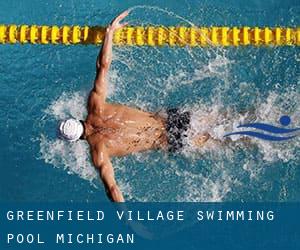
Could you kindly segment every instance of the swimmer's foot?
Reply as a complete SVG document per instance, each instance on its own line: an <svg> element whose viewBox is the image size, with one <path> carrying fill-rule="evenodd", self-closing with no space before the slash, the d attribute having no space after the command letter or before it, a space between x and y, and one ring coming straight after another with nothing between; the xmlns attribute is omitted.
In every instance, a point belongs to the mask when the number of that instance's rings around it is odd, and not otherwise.
<svg viewBox="0 0 300 250"><path fill-rule="evenodd" d="M200 135L196 137L193 141L194 145L197 147L201 147L211 138L209 134L207 133Z"/></svg>

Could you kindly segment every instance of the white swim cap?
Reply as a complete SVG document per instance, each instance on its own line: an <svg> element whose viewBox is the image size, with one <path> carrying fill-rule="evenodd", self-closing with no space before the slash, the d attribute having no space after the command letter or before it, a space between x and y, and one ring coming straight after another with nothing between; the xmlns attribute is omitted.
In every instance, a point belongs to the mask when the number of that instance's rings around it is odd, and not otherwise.
<svg viewBox="0 0 300 250"><path fill-rule="evenodd" d="M73 142L78 140L80 138L84 131L84 129L83 125L79 120L71 118L60 122L59 127L59 137L65 140Z"/></svg>

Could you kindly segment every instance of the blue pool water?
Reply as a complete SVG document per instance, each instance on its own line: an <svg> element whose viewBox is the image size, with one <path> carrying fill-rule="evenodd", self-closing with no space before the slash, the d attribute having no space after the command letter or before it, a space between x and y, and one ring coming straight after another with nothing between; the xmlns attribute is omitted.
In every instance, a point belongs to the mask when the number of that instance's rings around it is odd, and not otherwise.
<svg viewBox="0 0 300 250"><path fill-rule="evenodd" d="M90 162L86 143L80 142L69 145L55 138L55 128L57 121L70 115L80 118L85 116L85 101L94 79L95 61L99 48L95 46L78 46L0 45L0 122L1 126L0 135L1 144L0 157L1 174L0 181L0 201L96 201L107 200L104 190ZM276 125L281 115L291 115L294 127L300 127L300 73L299 69L300 53L299 47L263 48L178 48L116 47L110 77L110 91L109 100L143 108L150 111L159 111L171 106L178 106L191 110L195 117L211 117L210 122L205 124L193 122L193 132L208 129L217 139L243 122L255 121L266 122ZM180 155L170 155L160 152L148 152L113 160L117 180L127 200L138 201L300 201L300 136L292 140L278 144L253 139L247 144L239 142L227 145L210 144L199 151L189 147ZM178 25L279 26L300 26L300 1L250 0L165 1L108 1L88 0L84 1L64 0L46 1L32 0L11 0L0 2L0 23L33 24L54 24L105 25L117 14L127 8L133 8L128 20L133 25Z"/></svg>

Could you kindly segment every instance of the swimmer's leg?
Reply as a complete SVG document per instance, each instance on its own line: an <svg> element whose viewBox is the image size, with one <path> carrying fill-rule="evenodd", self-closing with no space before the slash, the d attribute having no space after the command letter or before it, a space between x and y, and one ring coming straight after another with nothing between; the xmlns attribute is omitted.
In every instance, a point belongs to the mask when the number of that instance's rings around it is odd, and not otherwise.
<svg viewBox="0 0 300 250"><path fill-rule="evenodd" d="M196 135L196 137L192 140L194 145L194 146L199 147L205 146L204 145L211 137L209 133L203 133L205 134Z"/></svg>
<svg viewBox="0 0 300 250"><path fill-rule="evenodd" d="M237 141L233 141L229 138L224 139L224 140L220 138L220 139L213 137L209 132L209 128L206 132L204 131L200 134L195 135L192 141L195 147L202 147L208 142L222 146L239 145L237 144L242 143L244 145L249 146L253 144L253 141L248 137L242 137L238 140ZM199 127L207 127L208 124L212 129L215 125L222 124L222 120L218 121L220 117L225 121L230 117L227 112L226 110L225 112L219 113L211 113L210 115L197 118L198 117L194 118ZM256 120L257 118L256 112L254 108L251 108L251 109L240 111L239 114L246 117L247 121L251 122Z"/></svg>
<svg viewBox="0 0 300 250"><path fill-rule="evenodd" d="M206 143L210 142L214 144L214 145L225 146L238 147L245 146L249 148L254 145L253 141L251 141L251 139L247 137L243 137L236 141L232 141L232 140L228 138L229 139L222 140L214 138L208 133L203 133L205 134L197 135L192 141L195 147L200 148L204 146L205 146Z"/></svg>
<svg viewBox="0 0 300 250"><path fill-rule="evenodd" d="M211 136L209 132L204 130L201 133L195 134L192 136L192 142L193 146L198 147L202 147L209 141L216 141L216 139ZM216 124L217 118L215 115L211 115L209 116L204 116L199 118L195 117L193 118L197 120L196 121L197 127L207 127L209 123L210 124Z"/></svg>

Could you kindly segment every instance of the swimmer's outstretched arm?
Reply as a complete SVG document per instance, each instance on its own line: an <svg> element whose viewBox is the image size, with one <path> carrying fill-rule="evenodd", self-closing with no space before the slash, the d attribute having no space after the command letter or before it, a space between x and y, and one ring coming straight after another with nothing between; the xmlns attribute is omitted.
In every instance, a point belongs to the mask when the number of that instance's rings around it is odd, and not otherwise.
<svg viewBox="0 0 300 250"><path fill-rule="evenodd" d="M104 42L96 61L96 76L94 84L94 91L103 98L103 101L105 101L107 93L107 75L111 64L112 58L112 50L113 38L114 32L118 29L122 28L128 24L129 23L119 23L130 13L127 11L125 11L113 20L106 30Z"/></svg>
<svg viewBox="0 0 300 250"><path fill-rule="evenodd" d="M92 159L95 166L99 171L100 177L105 187L107 194L111 201L118 202L124 202L124 199L122 194L116 182L114 175L114 170L112 165L108 154L106 148L104 144L103 144L96 146L92 153Z"/></svg>

